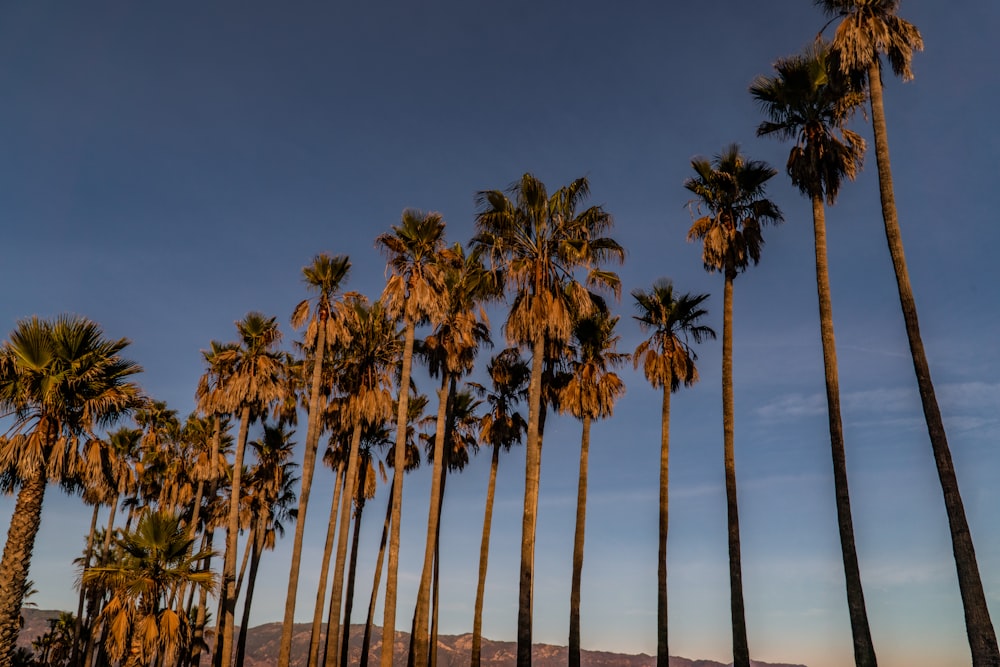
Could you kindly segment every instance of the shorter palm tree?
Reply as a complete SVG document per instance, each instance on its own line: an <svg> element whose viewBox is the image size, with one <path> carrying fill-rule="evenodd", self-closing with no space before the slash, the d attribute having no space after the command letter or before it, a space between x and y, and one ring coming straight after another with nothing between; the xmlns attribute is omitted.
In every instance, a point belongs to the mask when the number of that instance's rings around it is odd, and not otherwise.
<svg viewBox="0 0 1000 667"><path fill-rule="evenodd" d="M697 358L690 342L699 343L716 335L712 329L698 322L707 312L700 306L708 298L708 294L675 296L671 280L661 279L655 282L650 291L633 290L632 294L639 314L635 316L643 332L650 332L650 337L639 344L632 357L635 369L642 364L646 378L654 388L662 388L660 466L657 605L657 667L669 667L667 570L666 557L668 531L669 437L671 394L682 386L692 386L699 378L694 362Z"/></svg>
<svg viewBox="0 0 1000 667"><path fill-rule="evenodd" d="M191 640L188 619L171 608L169 601L176 588L184 583L210 590L215 583L212 573L198 570L198 561L208 556L205 552L191 553L192 540L178 517L160 512L151 512L143 515L134 531L125 535L120 542L121 556L114 564L89 569L84 575L82 586L111 591L111 598L98 618L105 628L105 646L111 659L123 662L127 667L152 664L156 660L170 665Z"/></svg>

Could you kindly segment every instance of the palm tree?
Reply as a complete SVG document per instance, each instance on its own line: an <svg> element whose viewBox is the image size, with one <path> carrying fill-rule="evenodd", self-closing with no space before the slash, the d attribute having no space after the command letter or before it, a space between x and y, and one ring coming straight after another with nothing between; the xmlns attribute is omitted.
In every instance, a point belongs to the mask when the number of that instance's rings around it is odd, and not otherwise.
<svg viewBox="0 0 1000 667"><path fill-rule="evenodd" d="M483 531L480 553L477 592L474 614L471 661L472 667L481 667L482 617L496 479L500 450L507 451L515 444L521 441L527 426L522 416L515 409L516 405L526 397L530 370L528 365L520 356L516 348L508 348L493 358L486 368L492 382L492 390L474 383L469 384L488 405L490 409L481 417L480 436L482 442L492 447L491 465L487 491Z"/></svg>
<svg viewBox="0 0 1000 667"><path fill-rule="evenodd" d="M343 313L343 319L351 334L351 345L341 347L341 358L337 360L341 391L345 394L344 417L351 427L352 433L341 503L338 542L332 586L329 621L327 625L326 666L331 667L339 663L341 607L347 551L350 508L354 498L360 460L360 443L366 424L379 422L389 418L392 402L390 389L393 376L392 370L399 365L399 341L395 324L380 301L370 304L362 295L352 294L339 305Z"/></svg>
<svg viewBox="0 0 1000 667"><path fill-rule="evenodd" d="M276 318L265 316L258 312L250 312L236 324L240 339L238 347L227 349L219 354L219 364L232 370L222 387L224 398L222 404L225 411L240 414L240 424L232 471L229 514L226 529L226 542L220 596L219 633L215 655L216 667L228 666L232 661L236 598L235 585L243 462L249 426L253 419L264 414L268 405L280 397L282 389L280 379L282 356L275 349L281 337Z"/></svg>
<svg viewBox="0 0 1000 667"><path fill-rule="evenodd" d="M561 390L560 408L582 421L581 446L572 572L568 658L569 667L580 667L580 606L581 582L584 550L590 431L592 420L612 417L614 404L625 392L625 385L612 369L621 365L628 356L615 351L619 337L614 330L619 318L610 316L606 311L598 310L594 315L577 320L574 326L569 378Z"/></svg>
<svg viewBox="0 0 1000 667"><path fill-rule="evenodd" d="M397 432L394 468L401 471L405 465L405 420L408 414L407 408L416 326L428 320L435 322L442 316L444 306L441 296L444 291L444 279L442 267L438 259L444 248L444 222L440 214L407 210L403 212L400 225L392 227L392 233L385 233L376 238L376 246L388 257L388 267L391 273L382 297L388 316L403 320L404 335L397 406ZM391 523L385 601L384 606L382 667L391 667L393 656L393 641L395 630L399 544L403 475L395 475L393 479L393 506Z"/></svg>
<svg viewBox="0 0 1000 667"><path fill-rule="evenodd" d="M703 206L708 212L695 219L688 235L688 240L703 240L703 263L706 270L723 272L724 278L723 354L722 375L724 446L727 505L734 663L736 667L750 667L743 599L734 451L734 428L732 362L732 314L733 280L751 264L758 262L763 241L761 228L764 224L781 222L782 218L779 208L764 196L765 185L777 172L764 162L748 160L740 153L737 144L731 144L712 161L702 158L691 160L696 176L685 181L685 187L695 195L698 214Z"/></svg>
<svg viewBox="0 0 1000 667"><path fill-rule="evenodd" d="M444 443L448 430L445 425L453 406L453 397L458 379L473 370L475 357L481 344L490 344L489 322L481 303L500 295L497 275L483 267L478 251L466 256L458 244L441 258L444 270L444 294L445 310L441 321L419 347L420 355L427 360L431 377L441 377L441 386L438 392L439 404L436 431L437 438L433 448L433 467L424 560L416 603L414 629L411 641L417 667L423 667L435 645L429 645L427 630L433 567L436 562L436 546L444 475L446 450Z"/></svg>
<svg viewBox="0 0 1000 667"><path fill-rule="evenodd" d="M532 354L529 394L524 509L523 513L518 622L518 667L531 665L534 549L541 458L540 423L546 341L568 341L572 330L572 313L587 316L595 309L595 298L588 288L604 288L620 294L620 282L616 274L601 268L603 262L624 260L624 251L618 243L602 234L610 230L613 224L612 216L597 205L578 213L577 208L589 194L588 180L581 178L549 195L543 183L528 172L505 191L493 190L477 192L476 234L471 244L488 254L495 267L502 269L506 285L514 295L504 334L510 342L529 346ZM582 282L575 277L580 268L586 272Z"/></svg>
<svg viewBox="0 0 1000 667"><path fill-rule="evenodd" d="M294 433L279 425L273 426L265 424L262 437L249 443L255 452L256 462L250 469L246 486L251 515L251 528L248 539L250 554L250 563L242 618L236 651L236 666L244 664L249 617L257 575L263 550L273 550L277 535L284 535L284 523L297 513L294 487L298 479L293 472L297 465L291 460L295 443L291 439Z"/></svg>
<svg viewBox="0 0 1000 667"><path fill-rule="evenodd" d="M1000 665L1000 652L985 596L966 515L919 328L918 315L909 277L895 203L888 144L881 75L883 54L887 59L894 73L905 81L913 78L911 67L913 51L923 49L923 38L916 26L896 15L900 0L817 0L817 4L833 19L841 18L832 45L839 58L842 71L852 73L863 72L868 82L882 213L888 246L894 269L903 317L923 410L944 499L948 520L971 652L974 665Z"/></svg>
<svg viewBox="0 0 1000 667"><path fill-rule="evenodd" d="M761 106L767 119L758 126L757 136L774 136L795 142L788 159L787 170L793 184L812 201L817 286L837 512L856 665L870 667L877 664L864 600L852 521L839 393L839 382L828 268L824 201L834 205L844 177L853 180L862 165L865 143L859 135L847 129L845 124L865 99L864 92L851 87L851 81L838 70L825 43L817 42L805 54L779 60L775 65L776 77L757 77L749 89Z"/></svg>
<svg viewBox="0 0 1000 667"><path fill-rule="evenodd" d="M144 399L131 377L142 369L119 354L129 343L128 339L108 340L98 324L82 317L63 315L49 322L35 317L21 321L0 348L0 412L14 416L13 423L0 441L0 473L19 489L0 565L0 666L9 666L19 629L20 608L48 481L72 483L77 467L81 439L94 439L94 428L110 426L142 405Z"/></svg>
<svg viewBox="0 0 1000 667"><path fill-rule="evenodd" d="M633 355L634 368L642 364L646 378L654 388L662 388L660 461L657 610L657 667L669 667L667 569L666 563L669 509L669 435L671 395L682 386L692 386L699 378L694 362L698 358L689 342L699 343L708 338L715 339L714 329L698 323L707 313L700 305L709 298L708 294L695 295L685 294L675 296L671 280L661 279L656 281L649 292L639 289L631 291L639 314L635 316L642 331L651 333L649 337L638 345Z"/></svg>
<svg viewBox="0 0 1000 667"><path fill-rule="evenodd" d="M105 644L111 659L127 665L149 665L157 661L169 664L190 641L190 632L187 618L170 607L168 601L179 586L184 583L207 589L213 588L214 580L212 573L197 569L197 561L205 557L205 553L190 554L192 540L178 517L157 511L144 514L134 532L126 534L120 544L123 554L114 564L88 569L83 578L83 586L112 591L113 596L97 619L105 625Z"/></svg>
<svg viewBox="0 0 1000 667"><path fill-rule="evenodd" d="M343 255L336 256L320 253L302 270L304 281L310 291L316 293L315 304L309 299L301 301L293 311L292 325L296 330L307 324L302 348L311 351L312 371L308 411L309 419L307 430L302 472L302 487L299 494L299 507L296 523L278 662L279 667L288 667L289 662L306 515L316 463L318 444L322 429L321 380L327 346L339 341L344 334L332 314L333 298L347 278L351 265L349 258Z"/></svg>

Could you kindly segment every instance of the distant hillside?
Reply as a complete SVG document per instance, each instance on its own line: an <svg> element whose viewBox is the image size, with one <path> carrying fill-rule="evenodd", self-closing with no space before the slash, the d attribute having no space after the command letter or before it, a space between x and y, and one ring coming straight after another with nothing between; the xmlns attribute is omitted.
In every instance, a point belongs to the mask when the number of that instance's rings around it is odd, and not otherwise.
<svg viewBox="0 0 1000 667"><path fill-rule="evenodd" d="M273 667L276 663L281 630L281 623L270 623L252 628L248 634L246 667ZM467 667L471 650L472 634L439 636L438 667ZM633 655L583 650L581 658L582 664L593 667L655 667L655 657L643 654ZM482 667L513 667L516 663L516 642L492 641L484 638L482 648ZM47 619L58 615L58 611L26 609L22 613L26 624L18 639L18 645L30 646L31 641L48 629ZM567 662L567 647L537 644L533 648L533 667L564 667ZM291 667L305 667L310 631L310 624L295 624ZM364 626L352 624L350 640L350 665L359 663ZM728 667L723 663L707 660L694 660L672 656L669 667ZM409 634L397 631L394 646L395 664L406 664ZM377 664L381 651L381 629L376 627L373 631L369 664ZM754 662L754 667L806 667L798 664Z"/></svg>

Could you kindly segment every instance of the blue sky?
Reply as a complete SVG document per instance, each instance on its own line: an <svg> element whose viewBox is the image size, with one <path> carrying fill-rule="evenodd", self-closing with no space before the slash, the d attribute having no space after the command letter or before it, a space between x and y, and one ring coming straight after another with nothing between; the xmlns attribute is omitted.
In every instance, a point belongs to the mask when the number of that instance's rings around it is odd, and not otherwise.
<svg viewBox="0 0 1000 667"><path fill-rule="evenodd" d="M289 314L304 294L299 269L320 251L351 255L350 288L377 297L386 269L372 242L409 207L442 212L452 243L471 237L475 191L504 187L528 170L554 188L586 174L596 202L616 216L614 235L626 249L620 349L628 352L641 340L627 292L669 275L681 291L711 292L709 323L721 331L721 276L702 270L699 247L686 243L689 160L739 141L748 155L783 168L789 147L753 137L760 115L746 90L753 77L807 44L826 20L807 0L697 3L677 8L664 3L400 2L377 3L5 3L0 14L0 192L4 229L0 315L7 332L20 317L76 312L100 321L109 335L129 337L145 391L186 415L209 341L234 338L233 322L252 309L279 316L290 345ZM922 29L927 51L915 56L913 83L886 78L886 104L898 207L924 336L993 616L1000 616L1000 530L997 525L1000 416L999 287L992 270L1000 237L992 200L1000 145L994 115L1000 96L992 37L1000 28L1000 5L974 2L958 11L929 0L905 0L900 13ZM781 173L769 188L787 223L767 231L762 261L735 285L736 441L749 638L754 658L829 667L850 663L851 647L833 503L808 204ZM828 213L830 260L849 471L861 569L876 648L883 666L962 665L969 659L941 496L919 407L879 213L874 158ZM594 428L583 596L583 648L654 653L659 398L639 374L624 370L627 391L613 419ZM721 347L716 341L700 348L701 383L673 401L670 559L671 653L730 660L719 374ZM566 643L579 423L560 417L546 427L537 552L536 641ZM488 457L481 454L463 474L449 479L443 530L442 633L470 631ZM485 613L486 636L514 638L524 451L515 451L501 463ZM82 547L89 511L51 489L31 571L42 608L73 606L71 559ZM428 483L425 470L406 479L399 626L407 625L421 564ZM310 618L332 476L321 470L312 506L298 619ZM281 619L289 546L265 556L266 580L258 584L254 623ZM360 582L369 581L386 496L380 490L363 529ZM493 313L497 344L503 313Z"/></svg>

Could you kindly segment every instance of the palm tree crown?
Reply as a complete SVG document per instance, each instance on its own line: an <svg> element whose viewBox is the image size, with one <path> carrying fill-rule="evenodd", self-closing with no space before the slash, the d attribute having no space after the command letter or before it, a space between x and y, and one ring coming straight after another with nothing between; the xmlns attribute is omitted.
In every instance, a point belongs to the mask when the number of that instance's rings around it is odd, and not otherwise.
<svg viewBox="0 0 1000 667"><path fill-rule="evenodd" d="M894 73L905 81L913 79L911 64L913 52L923 50L923 38L915 25L895 15L901 0L816 0L816 2L831 19L843 18L836 30L833 45L840 55L840 66L844 72L866 70L884 54L888 59Z"/></svg>

